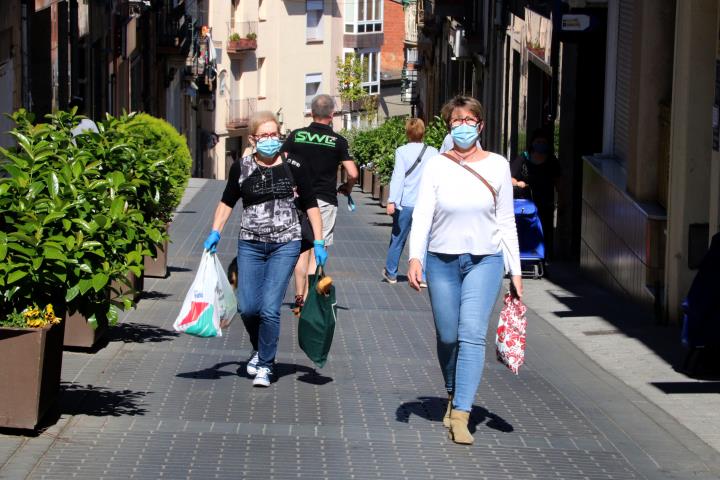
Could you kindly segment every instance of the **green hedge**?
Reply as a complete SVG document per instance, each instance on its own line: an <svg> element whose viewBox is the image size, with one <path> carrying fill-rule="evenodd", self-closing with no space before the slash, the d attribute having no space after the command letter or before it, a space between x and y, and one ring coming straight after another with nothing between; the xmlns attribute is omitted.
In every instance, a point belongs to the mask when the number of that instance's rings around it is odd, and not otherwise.
<svg viewBox="0 0 720 480"><path fill-rule="evenodd" d="M408 118L397 117L389 119L384 123L375 128L364 130L347 131L343 133L348 139L353 157L361 167L372 168L380 177L381 184L385 185L389 184L394 166L394 155L397 148L407 143L407 138L405 132L405 123ZM424 142L433 147L439 148L447 132L445 124L439 117L435 117L426 128Z"/></svg>
<svg viewBox="0 0 720 480"><path fill-rule="evenodd" d="M81 121L74 113L60 112L47 116L47 122L35 124L32 115L22 110L12 115L17 127L11 132L19 146L13 149L0 149L0 167L6 178L0 178L0 323L9 313L19 312L33 303L67 303L68 309L83 312L92 322L104 315L112 324L117 316L117 308L130 308L133 300L113 290L108 301L111 281L126 282L127 273L142 274L143 255L149 255L167 239L164 226L168 216L163 200L169 190L175 201L187 179L176 173L162 143L147 140L147 124L126 115L117 118L110 116L98 124L99 133L88 132L74 137L70 131Z"/></svg>

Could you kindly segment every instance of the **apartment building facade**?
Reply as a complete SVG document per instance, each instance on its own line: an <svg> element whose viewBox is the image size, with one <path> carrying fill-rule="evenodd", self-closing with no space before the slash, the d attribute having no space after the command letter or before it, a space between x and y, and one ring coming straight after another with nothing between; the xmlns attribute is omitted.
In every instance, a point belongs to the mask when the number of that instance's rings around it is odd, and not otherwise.
<svg viewBox="0 0 720 480"><path fill-rule="evenodd" d="M540 125L556 132L556 153L563 167L562 190L558 197L555 253L580 265L585 274L654 310L659 321L678 322L682 317L680 306L711 237L720 230L720 211L720 92L719 1L682 2L675 0L520 0L459 2L452 0L423 0L418 43L421 65L418 86L418 109L429 119L452 94L467 93L483 100L487 113L482 140L485 147L512 157L525 148L527 135Z"/></svg>

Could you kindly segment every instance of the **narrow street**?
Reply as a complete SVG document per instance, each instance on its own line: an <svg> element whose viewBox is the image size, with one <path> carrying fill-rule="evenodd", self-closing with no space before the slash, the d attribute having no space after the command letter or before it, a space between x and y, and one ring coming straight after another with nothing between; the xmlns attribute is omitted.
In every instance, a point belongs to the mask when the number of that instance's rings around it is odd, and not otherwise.
<svg viewBox="0 0 720 480"><path fill-rule="evenodd" d="M402 281L393 286L379 281L389 236L390 220L369 196L356 192L357 212L349 213L341 197L334 245L329 252L328 272L336 282L339 310L335 338L327 366L317 372L298 346L296 323L287 305L283 310L276 382L268 389L254 389L243 368L251 347L238 317L222 338L202 339L174 333L172 325L199 261L203 243L224 185L221 181L193 179L171 227L170 274L167 279L146 279L144 297L111 333L108 344L96 353L65 352L60 417L35 438L0 434L0 479L134 478L335 479L715 479L720 475L719 454L664 411L601 367L533 310L546 310L541 302L549 280L527 281L528 345L526 364L517 377L494 359L494 334L489 335L485 373L471 418L475 428L475 444L468 447L452 444L441 421L446 406L441 375L436 360L434 331L427 292L415 293ZM236 212L226 228L217 251L224 266L233 259L239 217ZM582 304L582 310L593 310L593 304Z"/></svg>

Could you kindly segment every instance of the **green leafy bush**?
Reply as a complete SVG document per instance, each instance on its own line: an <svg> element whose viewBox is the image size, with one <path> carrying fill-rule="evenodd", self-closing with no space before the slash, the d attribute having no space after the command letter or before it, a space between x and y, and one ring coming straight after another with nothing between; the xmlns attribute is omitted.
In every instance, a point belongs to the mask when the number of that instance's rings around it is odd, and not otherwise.
<svg viewBox="0 0 720 480"><path fill-rule="evenodd" d="M133 301L126 295L122 296L110 286L113 281L127 283L128 271L141 276L144 257L166 239L160 191L165 178L171 175L169 165L158 149L148 148L141 124L132 125L132 117L108 117L98 124L99 133L87 132L73 138L71 130L81 120L73 113L60 112L48 116L48 123L33 124L33 116L22 110L12 116L17 126L11 133L19 146L14 149L0 149L0 167L8 177L0 179L0 320L13 312L17 313L34 304L65 303L70 311L80 311L93 323L103 316L113 324L117 317L117 307L130 308Z"/></svg>
<svg viewBox="0 0 720 480"><path fill-rule="evenodd" d="M394 166L394 155L397 148L408 142L405 132L406 117L392 117L378 127L372 129L343 131L343 135L348 139L353 157L361 167L370 168L380 176L381 184L385 185L389 184ZM436 148L440 147L447 133L447 127L441 118L436 116L426 127L424 142Z"/></svg>
<svg viewBox="0 0 720 480"><path fill-rule="evenodd" d="M129 118L128 127L130 131L137 134L145 149L155 152L158 160L162 160L166 174L156 179L157 196L158 200L157 207L147 212L155 216L166 223L170 221L174 210L179 204L191 175L192 158L185 138L169 122L141 112Z"/></svg>
<svg viewBox="0 0 720 480"><path fill-rule="evenodd" d="M444 139L448 132L447 126L440 116L436 116L427 124L424 141L428 145L439 149Z"/></svg>

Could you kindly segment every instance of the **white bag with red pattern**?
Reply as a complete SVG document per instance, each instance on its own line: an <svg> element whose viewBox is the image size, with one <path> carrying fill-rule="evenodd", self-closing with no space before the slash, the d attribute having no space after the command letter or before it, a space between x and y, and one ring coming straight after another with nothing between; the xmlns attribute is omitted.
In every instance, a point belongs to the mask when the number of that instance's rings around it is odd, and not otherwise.
<svg viewBox="0 0 720 480"><path fill-rule="evenodd" d="M508 292L504 298L504 306L501 311L496 336L496 354L498 361L504 364L517 375L520 367L524 362L526 339L526 332L527 322L526 315L527 307L517 298L512 295Z"/></svg>

